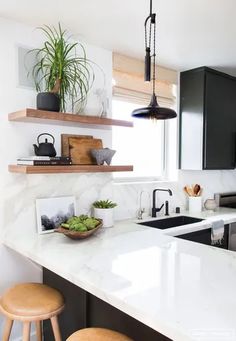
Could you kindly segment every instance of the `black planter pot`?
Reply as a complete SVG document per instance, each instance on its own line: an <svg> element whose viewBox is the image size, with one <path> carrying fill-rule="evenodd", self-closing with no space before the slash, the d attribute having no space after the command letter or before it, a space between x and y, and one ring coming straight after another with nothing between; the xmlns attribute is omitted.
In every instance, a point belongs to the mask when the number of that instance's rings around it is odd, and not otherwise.
<svg viewBox="0 0 236 341"><path fill-rule="evenodd" d="M41 92L43 93L38 93L37 98L37 109L42 110L59 112L60 110L60 98L58 94L56 94L48 92Z"/></svg>

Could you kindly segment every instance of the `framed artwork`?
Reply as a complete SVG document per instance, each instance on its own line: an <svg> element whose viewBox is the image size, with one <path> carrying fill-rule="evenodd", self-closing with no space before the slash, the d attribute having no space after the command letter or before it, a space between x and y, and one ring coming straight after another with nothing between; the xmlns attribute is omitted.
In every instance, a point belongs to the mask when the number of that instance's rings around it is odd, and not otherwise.
<svg viewBox="0 0 236 341"><path fill-rule="evenodd" d="M67 196L63 197L57 197L37 199L36 200L37 227L38 233L41 234L52 232L63 223L67 221L71 217L76 215L76 201L74 196Z"/></svg>

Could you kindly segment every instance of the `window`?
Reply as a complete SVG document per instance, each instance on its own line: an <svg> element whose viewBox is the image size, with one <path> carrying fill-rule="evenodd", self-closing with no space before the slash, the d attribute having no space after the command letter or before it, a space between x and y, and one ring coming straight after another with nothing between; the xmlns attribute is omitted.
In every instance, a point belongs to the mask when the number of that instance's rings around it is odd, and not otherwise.
<svg viewBox="0 0 236 341"><path fill-rule="evenodd" d="M112 139L113 147L117 152L114 157L114 164L129 164L134 166L134 171L115 175L115 177L124 178L144 178L154 180L160 179L163 175L164 171L165 137L165 121L155 121L140 119L134 119L134 128L127 128L113 127ZM128 120L132 120L131 112L138 107L143 107L147 103L140 105L120 99L114 98L112 102L113 108L113 118Z"/></svg>
<svg viewBox="0 0 236 341"><path fill-rule="evenodd" d="M174 180L177 176L177 119L162 121L154 121L142 119L134 119L134 128L113 128L113 147L117 152L113 158L114 164L125 164L134 166L134 171L125 173L114 173L114 177L119 178L126 178L144 181L160 180L164 178ZM150 84L144 82L143 78L144 62L137 59L113 53L113 94L112 109L114 118L128 120L133 120L131 113L135 108L147 106L151 98L152 90ZM156 71L158 75L158 80L156 80L156 89L158 97L158 102L160 106L175 108L176 102L176 96L177 72L166 68L158 67Z"/></svg>

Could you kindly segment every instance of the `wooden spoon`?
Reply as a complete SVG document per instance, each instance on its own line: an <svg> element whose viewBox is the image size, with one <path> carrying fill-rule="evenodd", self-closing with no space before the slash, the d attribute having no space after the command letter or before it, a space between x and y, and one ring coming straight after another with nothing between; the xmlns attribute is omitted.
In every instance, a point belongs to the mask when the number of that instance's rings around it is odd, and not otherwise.
<svg viewBox="0 0 236 341"><path fill-rule="evenodd" d="M201 196L203 191L203 187L202 189L201 186L197 196Z"/></svg>
<svg viewBox="0 0 236 341"><path fill-rule="evenodd" d="M193 196L194 195L193 192L192 188L190 186L186 185L185 187L184 185L184 190L187 195L189 196Z"/></svg>
<svg viewBox="0 0 236 341"><path fill-rule="evenodd" d="M187 186L188 190L190 196L194 196L194 194L193 187L189 186Z"/></svg>
<svg viewBox="0 0 236 341"><path fill-rule="evenodd" d="M189 194L187 186L184 186L184 192L189 196L191 195Z"/></svg>
<svg viewBox="0 0 236 341"><path fill-rule="evenodd" d="M195 184L193 188L194 196L198 196L199 192L200 192L201 188L199 184Z"/></svg>

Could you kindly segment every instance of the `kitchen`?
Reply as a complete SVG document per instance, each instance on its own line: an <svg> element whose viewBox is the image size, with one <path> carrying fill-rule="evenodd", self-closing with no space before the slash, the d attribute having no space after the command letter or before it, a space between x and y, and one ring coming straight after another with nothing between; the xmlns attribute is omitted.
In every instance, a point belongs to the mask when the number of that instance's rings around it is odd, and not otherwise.
<svg viewBox="0 0 236 341"><path fill-rule="evenodd" d="M4 48L1 55L2 62L0 68L3 81L1 84L1 152L2 156L1 171L1 238L7 238L14 251L1 245L0 251L2 260L1 275L1 293L15 283L25 281L41 282L42 276L41 265L56 271L56 254L55 243L63 248L69 249L69 241L62 235L44 235L39 237L42 242L38 242L36 232L35 199L40 198L73 195L77 197L77 205L80 214L88 212L92 202L99 198L111 198L119 204L115 210L115 220L136 219L140 203L140 193L144 191L142 204L147 212L152 207L149 198L155 188L171 189L174 196L170 197L164 192L158 194L158 205L169 199L171 214L180 206L181 216L185 212L187 200L182 188L187 184L198 183L203 187L203 202L209 198L213 198L215 193L236 192L236 174L234 169L198 170L173 170L174 176L164 180L160 183L139 181L114 181L111 173L54 174L44 175L8 173L8 164L13 163L19 157L31 153L32 145L40 133L49 132L56 137L56 149L60 150L59 137L61 133L93 135L98 138L102 137L105 146L111 146L112 134L110 130L103 130L63 126L63 130L60 125L12 123L8 122L8 114L27 107L35 108L35 93L32 89L18 86L18 78L16 62L16 47L38 47L43 39L33 29L38 25L42 25L42 20L36 23L18 18L16 13L11 13L7 7L5 18L1 18L1 41ZM188 317L189 324L179 328L174 323L170 332L163 323L172 324L171 309L167 310L168 304L163 303L159 308L164 320L153 317L157 322L152 323L144 312L142 317L133 313L134 307L123 311L172 339L177 340L191 339L190 335L184 336L186 328L214 333L215 328L219 334L213 340L234 340L235 336L231 327L234 322L232 316L228 314L233 311L234 253L219 250L219 255L215 250L199 244L189 246L188 242L178 240L182 253L190 255L185 268L180 268L186 281L180 283L174 277L176 273L171 267L164 276L170 276L170 284L165 288L174 296L175 289L184 293L187 286L195 285L189 294L188 299L193 289L199 291L199 296L194 297L192 304L199 314ZM207 36L200 51L208 50L202 57L198 48L194 49L192 59L189 54L191 49L184 48L177 54L178 49L173 41L170 49L164 48L168 57L165 61L157 59L157 64L166 65L169 57L175 55L176 64L185 51L187 63L178 70L182 71L203 65L210 66L214 69L220 66L225 73L233 74L232 60L226 65L226 59L218 59L220 54L218 44L215 51L205 49L211 38ZM165 236L161 237L155 229L142 227L148 234L147 239L142 246L143 231L139 237L135 231L141 227L135 225L122 227L122 221L113 229L104 231L104 235L112 235L111 245L122 245L124 241L118 240L123 230L130 231L132 239L137 237L136 250L150 247L152 238L157 246L162 241L170 247L168 262L176 262L172 258L175 252L171 247L175 248L177 241ZM112 77L112 56L111 49L100 48L98 44L85 44L88 55L105 70L108 98L112 98L112 89L110 85ZM189 17L184 15L184 25L169 26L172 32L178 29L178 35L183 36L184 27L191 24L191 19L196 25L210 17L210 8L206 8L205 16L200 15L205 4L198 2L189 12ZM140 33L136 40L140 48L140 54L144 56L143 35L143 22L148 12L148 4L143 4L142 10L135 24ZM199 321L199 316L202 312L201 303L206 299L206 312L212 301L207 300L210 286L219 301L219 307L214 306L206 318L204 314ZM233 4L223 7L218 3L214 12L216 16L220 14L220 20L229 20ZM209 284L203 273L203 286L206 285L206 291L196 285L196 276L202 263L210 277ZM178 17L185 12L186 5L184 1L172 8L169 13ZM163 15L165 8L162 2L155 4L155 9L162 20L168 20ZM219 217L227 224L234 221L234 212ZM21 334L21 324L16 324L12 333L16 340ZM226 51L224 58L228 55L234 58L234 48L232 43L226 44L230 52ZM227 293L222 293L217 285L221 281L232 284L225 284ZM119 301L117 296L111 303L122 310L121 303L123 296ZM145 273L145 265L141 269L147 276L151 276L151 265L156 265L151 262L149 267ZM140 280L139 275L134 271L134 286ZM152 258L152 254L139 254L144 260ZM65 278L71 275L58 268L59 273ZM124 245L124 252L128 253L132 243L129 240L129 245ZM176 316L189 310L186 300L184 312L176 311ZM91 240L91 245L102 238L102 234ZM228 310L222 311L223 301L227 302ZM221 327L220 320L227 318L227 323ZM191 266L193 279L187 279ZM158 259L158 251L153 251L153 257ZM4 319L0 320L0 330L2 330ZM222 32L224 40L230 36ZM59 10L55 23L62 14ZM150 145L150 157L154 156ZM232 20L230 29L235 29ZM222 315L213 315L220 310ZM116 259L121 251L118 247ZM216 61L209 57L216 55ZM48 263L42 257L44 252ZM113 283L108 276L107 283ZM177 149L177 145L172 145L172 149ZM229 268L224 268L227 260ZM104 299L104 291L99 298ZM183 301L181 294L177 299ZM39 251L34 254L32 248ZM177 289L172 285L176 281ZM107 258L113 260L112 254ZM77 278L72 282L78 284ZM155 291L157 296L162 292ZM20 236L25 238L20 242ZM136 12L135 6L131 11ZM194 11L199 14L193 16ZM225 336L221 336L225 329ZM43 250L39 248L42 243ZM134 292L139 289L134 287ZM137 301L142 298L137 296ZM123 271L118 269L118 273Z"/></svg>

